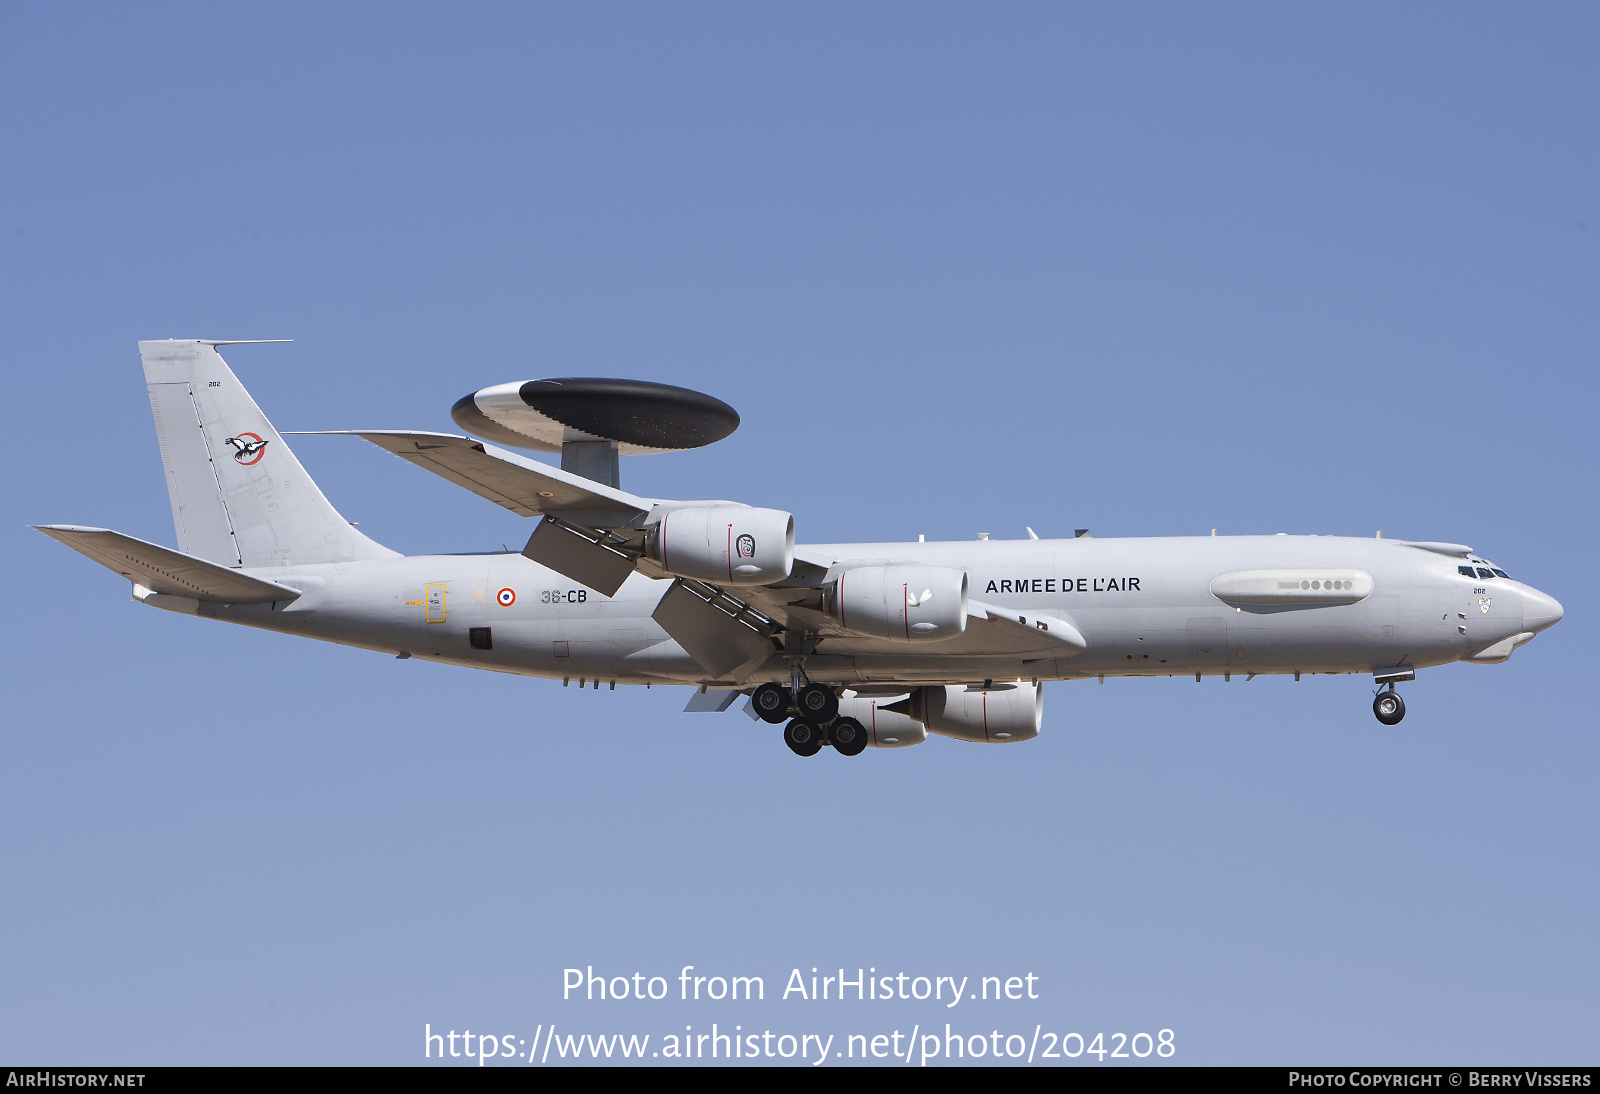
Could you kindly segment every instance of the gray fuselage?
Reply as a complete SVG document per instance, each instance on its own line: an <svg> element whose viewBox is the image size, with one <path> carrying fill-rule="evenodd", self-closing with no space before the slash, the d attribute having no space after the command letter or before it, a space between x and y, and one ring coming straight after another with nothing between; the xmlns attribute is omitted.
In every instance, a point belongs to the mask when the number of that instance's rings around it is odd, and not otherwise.
<svg viewBox="0 0 1600 1094"><path fill-rule="evenodd" d="M966 569L973 599L1015 610L1047 612L1073 622L1087 641L1087 650L1070 657L997 656L963 648L963 641L908 643L853 636L825 636L805 664L810 679L840 685L878 682L945 683L997 680L1239 673L1370 673L1394 666L1425 668L1466 658L1560 619L1560 606L1548 596L1513 579L1462 576L1459 558L1382 539L1279 535L818 545L803 549L809 560L893 559ZM513 553L399 557L285 568L246 569L305 591L290 604L226 605L148 598L154 604L241 624L445 663L539 677L634 683L714 683L650 616L671 583L635 573L609 598ZM1372 578L1371 594L1352 604L1234 607L1212 595L1213 580L1238 571L1360 570ZM776 653L741 684L789 680L789 666Z"/></svg>

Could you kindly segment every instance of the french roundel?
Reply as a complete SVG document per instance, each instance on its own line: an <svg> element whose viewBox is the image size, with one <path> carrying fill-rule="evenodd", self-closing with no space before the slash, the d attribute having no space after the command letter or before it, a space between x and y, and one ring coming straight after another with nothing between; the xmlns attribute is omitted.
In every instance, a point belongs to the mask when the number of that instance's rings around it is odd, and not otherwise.
<svg viewBox="0 0 1600 1094"><path fill-rule="evenodd" d="M516 602L516 592L510 588L501 588L497 594L496 598L499 605L503 607L510 607Z"/></svg>

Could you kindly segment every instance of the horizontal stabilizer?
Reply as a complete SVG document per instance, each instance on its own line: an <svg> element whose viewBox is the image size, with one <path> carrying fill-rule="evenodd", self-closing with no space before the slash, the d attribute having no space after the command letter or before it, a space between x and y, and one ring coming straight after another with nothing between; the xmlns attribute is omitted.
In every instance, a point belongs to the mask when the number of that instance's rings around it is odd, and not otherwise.
<svg viewBox="0 0 1600 1094"><path fill-rule="evenodd" d="M301 596L300 590L251 576L229 568L106 529L66 526L34 526L40 531L123 576L158 593L222 603L259 603L291 601Z"/></svg>
<svg viewBox="0 0 1600 1094"><path fill-rule="evenodd" d="M581 525L615 528L627 526L651 511L652 502L582 477L461 436L419 431L342 430L338 431L310 431L310 435L357 435L404 459L523 516L557 515Z"/></svg>

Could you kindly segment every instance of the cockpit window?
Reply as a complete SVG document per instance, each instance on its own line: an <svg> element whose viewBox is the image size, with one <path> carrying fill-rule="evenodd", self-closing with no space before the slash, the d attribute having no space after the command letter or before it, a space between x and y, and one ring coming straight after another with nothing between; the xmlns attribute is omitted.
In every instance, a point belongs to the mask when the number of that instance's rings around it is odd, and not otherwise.
<svg viewBox="0 0 1600 1094"><path fill-rule="evenodd" d="M1492 571L1496 577L1498 577L1510 580L1509 575L1502 570L1497 568Z"/></svg>
<svg viewBox="0 0 1600 1094"><path fill-rule="evenodd" d="M1464 565L1458 566L1458 574L1471 578L1476 578L1476 573L1473 567Z"/></svg>
<svg viewBox="0 0 1600 1094"><path fill-rule="evenodd" d="M1478 578L1489 579L1496 575L1490 570L1480 566L1476 571Z"/></svg>

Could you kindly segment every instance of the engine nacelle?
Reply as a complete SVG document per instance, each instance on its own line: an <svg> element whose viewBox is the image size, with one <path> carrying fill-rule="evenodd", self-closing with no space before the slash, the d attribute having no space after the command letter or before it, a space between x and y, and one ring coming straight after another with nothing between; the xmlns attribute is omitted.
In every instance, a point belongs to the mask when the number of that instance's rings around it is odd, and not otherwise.
<svg viewBox="0 0 1600 1094"><path fill-rule="evenodd" d="M1042 720L1042 688L1030 682L1019 682L1008 690L969 689L961 686L929 686L914 690L905 707L910 716L922 722L930 733L950 738L981 743L1013 743L1032 739L1038 735Z"/></svg>
<svg viewBox="0 0 1600 1094"><path fill-rule="evenodd" d="M794 553L794 524L792 514L770 509L728 506L676 509L665 514L647 539L647 554L671 574L733 585L760 585L786 578L792 570Z"/></svg>
<svg viewBox="0 0 1600 1094"><path fill-rule="evenodd" d="M847 694L840 699L839 715L855 718L867 729L869 746L879 748L898 748L924 743L928 733L921 723L901 713L885 709L889 701L882 697Z"/></svg>
<svg viewBox="0 0 1600 1094"><path fill-rule="evenodd" d="M968 607L968 578L964 571L951 568L911 564L848 567L826 592L826 609L848 632L907 641L929 641L956 637L965 630Z"/></svg>

